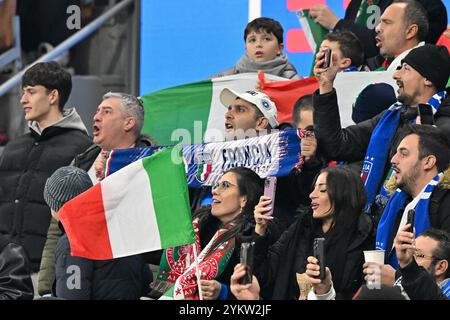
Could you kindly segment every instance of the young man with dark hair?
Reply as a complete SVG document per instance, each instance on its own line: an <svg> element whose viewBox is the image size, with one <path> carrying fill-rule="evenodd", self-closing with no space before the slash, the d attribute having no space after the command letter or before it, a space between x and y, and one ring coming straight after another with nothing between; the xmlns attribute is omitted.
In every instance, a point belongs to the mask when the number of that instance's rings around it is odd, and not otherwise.
<svg viewBox="0 0 450 320"><path fill-rule="evenodd" d="M62 166L69 164L73 158L87 148L92 142L82 121L75 109L62 109L71 92L71 76L55 62L36 64L26 71L23 78L23 95L21 99L25 114L25 119L29 121L29 128L30 132L8 143L0 159L0 233L9 237L13 241L23 246L31 263L32 272L38 272L42 253L46 238L51 216L50 211L43 198L43 192L45 181L55 170Z"/></svg>
<svg viewBox="0 0 450 320"><path fill-rule="evenodd" d="M386 265L380 266L383 284L392 284L394 280L395 269L398 269L399 263L396 255L395 236L398 232L403 232L407 223L407 218L411 210L414 210L413 226L416 236L431 227L450 232L450 194L449 171L450 146L446 137L438 128L428 125L413 125L406 129L402 139L396 150L397 150L391 161L393 172L392 178L387 185L389 190L392 194L384 210L377 228L376 243L377 249L384 250ZM369 274L373 264L366 262L364 273Z"/></svg>
<svg viewBox="0 0 450 320"><path fill-rule="evenodd" d="M288 60L287 56L282 53L284 47L283 34L283 28L279 22L270 18L261 17L253 20L247 24L244 33L244 39L246 48L246 52L238 61L234 67L225 70L212 77L219 77L236 74L262 71L266 73L290 79L298 79L299 77L295 68Z"/></svg>

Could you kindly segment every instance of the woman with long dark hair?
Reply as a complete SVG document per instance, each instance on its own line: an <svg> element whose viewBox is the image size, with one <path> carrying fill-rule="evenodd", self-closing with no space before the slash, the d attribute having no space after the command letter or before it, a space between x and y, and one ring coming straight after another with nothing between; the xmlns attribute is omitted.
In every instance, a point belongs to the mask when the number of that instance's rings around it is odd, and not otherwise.
<svg viewBox="0 0 450 320"><path fill-rule="evenodd" d="M314 238L325 238L325 263L332 273L334 288L337 294L337 298L351 298L354 292L360 287L363 280L362 266L364 262L363 251L370 248L373 241L371 237L372 225L370 217L362 213L366 198L365 191L361 178L348 168L340 167L329 167L322 170L314 182L314 189L310 195L311 201L311 210L300 212L296 221L289 229L285 231L276 243L270 245L270 237L266 231L268 222L271 218L263 214L270 209L271 198L262 197L254 212L256 223L255 232L259 235L255 239L255 272L260 284L262 297L269 299L298 299L300 295L296 275L305 273L308 257L313 255L313 244Z"/></svg>
<svg viewBox="0 0 450 320"><path fill-rule="evenodd" d="M197 299L201 296L198 291L198 276L196 272L194 255L198 255L200 283L203 299L207 300L224 299L228 298L228 289L231 275L235 266L239 261L239 249L243 237L250 239L255 225L253 215L254 208L263 192L263 183L259 176L251 170L243 167L237 167L226 171L212 189L212 205L201 208L193 214L193 224L196 235L195 247L191 244L165 250L161 260L159 273L153 287L156 291L165 292L164 296L177 299Z"/></svg>

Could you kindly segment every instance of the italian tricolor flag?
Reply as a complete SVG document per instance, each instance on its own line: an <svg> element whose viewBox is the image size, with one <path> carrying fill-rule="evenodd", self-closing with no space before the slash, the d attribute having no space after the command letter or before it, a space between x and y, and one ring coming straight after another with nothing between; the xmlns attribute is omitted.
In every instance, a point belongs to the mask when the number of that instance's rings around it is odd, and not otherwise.
<svg viewBox="0 0 450 320"><path fill-rule="evenodd" d="M244 73L173 87L150 93L141 97L145 107L145 119L143 133L148 134L155 138L159 145L172 145L180 142L184 144L197 144L211 141L210 136L219 133L224 137L225 131L224 125L227 108L221 104L219 97L221 91L226 88L242 92L249 90L255 90L258 78L258 73ZM311 93L318 88L316 79L290 80L271 75L265 73L265 79L273 82L268 82L268 88L262 89L277 105L279 122L286 121L291 121L291 115L295 101L303 95ZM215 135L214 142L218 140ZM184 140L180 141L182 135ZM185 139L190 136L190 140Z"/></svg>
<svg viewBox="0 0 450 320"><path fill-rule="evenodd" d="M108 177L90 189L65 204L59 213L59 217L69 238L72 255L97 260L103 260L122 257L195 242L195 235L193 230L188 195L185 170L183 162L176 164L171 159L173 148L167 148L149 157L136 161Z"/></svg>

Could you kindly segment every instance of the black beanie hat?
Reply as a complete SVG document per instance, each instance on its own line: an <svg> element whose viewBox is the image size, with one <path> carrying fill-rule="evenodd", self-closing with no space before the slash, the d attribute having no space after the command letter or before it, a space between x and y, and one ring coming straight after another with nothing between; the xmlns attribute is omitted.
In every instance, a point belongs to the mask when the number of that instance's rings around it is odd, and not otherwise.
<svg viewBox="0 0 450 320"><path fill-rule="evenodd" d="M79 168L72 166L67 166L57 169L47 180L44 189L44 199L50 208L57 212L67 202L90 188L93 184L87 172Z"/></svg>
<svg viewBox="0 0 450 320"><path fill-rule="evenodd" d="M446 47L427 44L426 45L418 47L410 51L401 62L405 62L412 67L424 77L433 83L439 92L444 90L450 75L450 59L448 51Z"/></svg>

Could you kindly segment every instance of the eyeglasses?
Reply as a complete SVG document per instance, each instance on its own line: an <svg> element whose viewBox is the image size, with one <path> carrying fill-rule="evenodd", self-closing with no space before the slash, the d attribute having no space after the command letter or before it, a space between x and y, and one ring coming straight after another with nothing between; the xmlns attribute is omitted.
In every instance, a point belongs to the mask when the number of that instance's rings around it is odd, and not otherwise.
<svg viewBox="0 0 450 320"><path fill-rule="evenodd" d="M223 182L218 182L213 185L212 187L213 191L215 189L220 189L218 190L222 191L226 190L232 186L236 186L236 185L231 183L227 181L221 181Z"/></svg>
<svg viewBox="0 0 450 320"><path fill-rule="evenodd" d="M415 259L421 259L421 260L425 259L438 260L443 260L439 258L440 257L432 256L425 255L422 253L418 252L414 252L413 255Z"/></svg>

